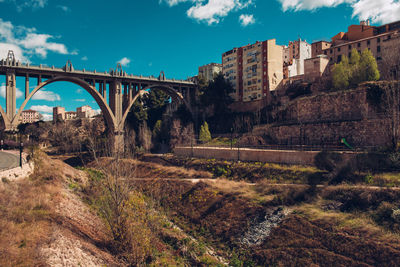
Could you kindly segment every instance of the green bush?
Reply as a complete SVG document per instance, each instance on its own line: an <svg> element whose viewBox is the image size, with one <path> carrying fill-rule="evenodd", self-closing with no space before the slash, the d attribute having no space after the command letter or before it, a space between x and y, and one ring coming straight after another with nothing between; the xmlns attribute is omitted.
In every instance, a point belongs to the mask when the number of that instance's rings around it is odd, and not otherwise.
<svg viewBox="0 0 400 267"><path fill-rule="evenodd" d="M208 123L205 121L203 125L201 126L199 136L200 141L203 143L209 142L211 139L211 132L210 134Z"/></svg>

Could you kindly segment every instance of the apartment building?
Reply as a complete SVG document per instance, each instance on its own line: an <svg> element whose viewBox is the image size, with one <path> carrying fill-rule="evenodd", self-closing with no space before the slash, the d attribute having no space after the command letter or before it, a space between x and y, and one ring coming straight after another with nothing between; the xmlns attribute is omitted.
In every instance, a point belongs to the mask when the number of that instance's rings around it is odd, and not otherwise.
<svg viewBox="0 0 400 267"><path fill-rule="evenodd" d="M30 110L25 110L21 112L22 122L23 124L28 123L32 123L36 122L40 120L40 116L39 112L38 112L34 110L28 109Z"/></svg>
<svg viewBox="0 0 400 267"><path fill-rule="evenodd" d="M283 47L283 78L289 78L305 74L304 73L304 60L311 58L312 54L311 49L311 45L303 40L299 39L295 41L290 41L288 45Z"/></svg>
<svg viewBox="0 0 400 267"><path fill-rule="evenodd" d="M77 112L71 111L67 112L65 112L65 120L73 120L77 118L78 116L77 117Z"/></svg>
<svg viewBox="0 0 400 267"><path fill-rule="evenodd" d="M96 114L96 112L88 105L84 105L86 106L78 107L76 113L78 118L91 118L95 116Z"/></svg>
<svg viewBox="0 0 400 267"><path fill-rule="evenodd" d="M222 69L225 79L231 82L234 89L232 96L237 102L249 102L258 100L268 104L270 91L274 91L279 85L283 78L283 47L276 44L276 39L266 41L259 42L227 51L222 56Z"/></svg>
<svg viewBox="0 0 400 267"><path fill-rule="evenodd" d="M352 49L356 49L361 53L364 49L369 49L375 57L379 63L382 58L382 45L390 46L391 40L393 37L397 35L400 30L400 21L395 22L379 26L371 26L369 21L363 21L358 25L350 25L347 32L341 32L331 38L331 42L322 41L313 43L312 46L312 57L315 57L319 55L326 55L329 59L330 64L339 63L342 59L345 56L349 57L351 53Z"/></svg>
<svg viewBox="0 0 400 267"><path fill-rule="evenodd" d="M53 107L53 122L61 121L65 120L65 108L63 107Z"/></svg>
<svg viewBox="0 0 400 267"><path fill-rule="evenodd" d="M212 81L214 77L214 75L220 73L222 70L222 64L215 63L211 63L206 65L198 67L198 77L202 77L208 82Z"/></svg>
<svg viewBox="0 0 400 267"><path fill-rule="evenodd" d="M86 105L84 106L76 108L76 112L72 111L70 111L66 112L64 107L54 107L53 110L53 122L55 122L59 120L73 120L79 118L91 118L95 116L96 115L96 111L91 108L90 106Z"/></svg>

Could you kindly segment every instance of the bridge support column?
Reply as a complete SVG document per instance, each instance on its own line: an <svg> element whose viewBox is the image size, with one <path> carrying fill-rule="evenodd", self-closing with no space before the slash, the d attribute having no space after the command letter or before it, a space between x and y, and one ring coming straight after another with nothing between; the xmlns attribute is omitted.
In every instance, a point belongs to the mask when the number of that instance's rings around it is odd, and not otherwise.
<svg viewBox="0 0 400 267"><path fill-rule="evenodd" d="M122 131L118 131L114 133L113 147L115 155L117 153L123 153L124 151L124 132Z"/></svg>
<svg viewBox="0 0 400 267"><path fill-rule="evenodd" d="M30 75L26 74L25 83L25 99L28 98L29 94L29 89L30 91L29 86L29 76Z"/></svg>
<svg viewBox="0 0 400 267"><path fill-rule="evenodd" d="M123 114L123 98L122 85L120 81L115 80L110 84L109 101L109 105L111 109L114 114L117 125L121 122Z"/></svg>
<svg viewBox="0 0 400 267"><path fill-rule="evenodd" d="M14 116L16 113L16 79L15 72L13 71L7 71L6 76L6 114L10 122L12 121Z"/></svg>

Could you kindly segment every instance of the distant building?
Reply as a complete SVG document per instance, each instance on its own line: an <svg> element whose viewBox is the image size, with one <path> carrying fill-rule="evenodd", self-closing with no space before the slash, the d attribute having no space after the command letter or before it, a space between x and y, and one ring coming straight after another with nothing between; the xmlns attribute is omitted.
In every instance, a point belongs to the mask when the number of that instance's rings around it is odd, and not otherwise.
<svg viewBox="0 0 400 267"><path fill-rule="evenodd" d="M276 44L276 39L259 42L227 51L222 56L224 78L232 83L234 90L231 96L238 102L252 102L257 101L258 108L268 103L270 98L270 92L276 90L280 84L283 78L283 47Z"/></svg>
<svg viewBox="0 0 400 267"><path fill-rule="evenodd" d="M40 116L39 112L38 112L34 110L24 110L21 115L22 119L22 123L32 123L36 122L40 120Z"/></svg>
<svg viewBox="0 0 400 267"><path fill-rule="evenodd" d="M94 110L88 105L84 105L86 106L78 107L76 113L78 118L91 118L95 116L96 114L95 110Z"/></svg>
<svg viewBox="0 0 400 267"><path fill-rule="evenodd" d="M329 64L329 58L324 55L320 55L315 57L307 59L304 62L304 73L305 71L304 79L305 81L312 82L323 75L325 71Z"/></svg>
<svg viewBox="0 0 400 267"><path fill-rule="evenodd" d="M400 30L400 21L395 22L379 26L371 26L369 21L363 21L358 25L350 25L347 32L341 32L332 37L330 42L323 41L312 43L312 57L315 57L319 55L326 55L329 59L330 64L339 63L344 56L350 57L352 49L356 49L360 54L364 49L369 49L377 60L379 65L382 58L382 54L383 46L389 46L392 41L393 37L397 36Z"/></svg>
<svg viewBox="0 0 400 267"><path fill-rule="evenodd" d="M61 121L65 120L65 108L63 107L53 107L53 122Z"/></svg>
<svg viewBox="0 0 400 267"><path fill-rule="evenodd" d="M67 112L65 112L65 120L72 120L77 119L78 115L77 117L77 112L71 111Z"/></svg>
<svg viewBox="0 0 400 267"><path fill-rule="evenodd" d="M214 75L220 73L222 70L222 64L215 63L211 63L203 66L200 66L198 72L198 77L202 77L208 82L212 81L214 77Z"/></svg>
<svg viewBox="0 0 400 267"><path fill-rule="evenodd" d="M304 41L300 39L289 43L289 45L283 47L283 74L284 78L289 78L305 74L304 73L304 60L311 58L312 54L311 49L311 45Z"/></svg>

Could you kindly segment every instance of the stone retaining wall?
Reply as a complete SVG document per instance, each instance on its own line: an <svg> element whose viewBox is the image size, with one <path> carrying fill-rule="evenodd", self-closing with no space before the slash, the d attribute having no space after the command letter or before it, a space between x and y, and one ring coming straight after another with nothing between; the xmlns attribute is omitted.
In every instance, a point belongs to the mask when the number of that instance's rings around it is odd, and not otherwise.
<svg viewBox="0 0 400 267"><path fill-rule="evenodd" d="M0 171L0 177L1 181L4 179L11 180L9 181L13 180L26 177L30 175L33 171L34 170L34 166L33 162L29 162L22 165L22 167L17 167L15 168L2 171Z"/></svg>

